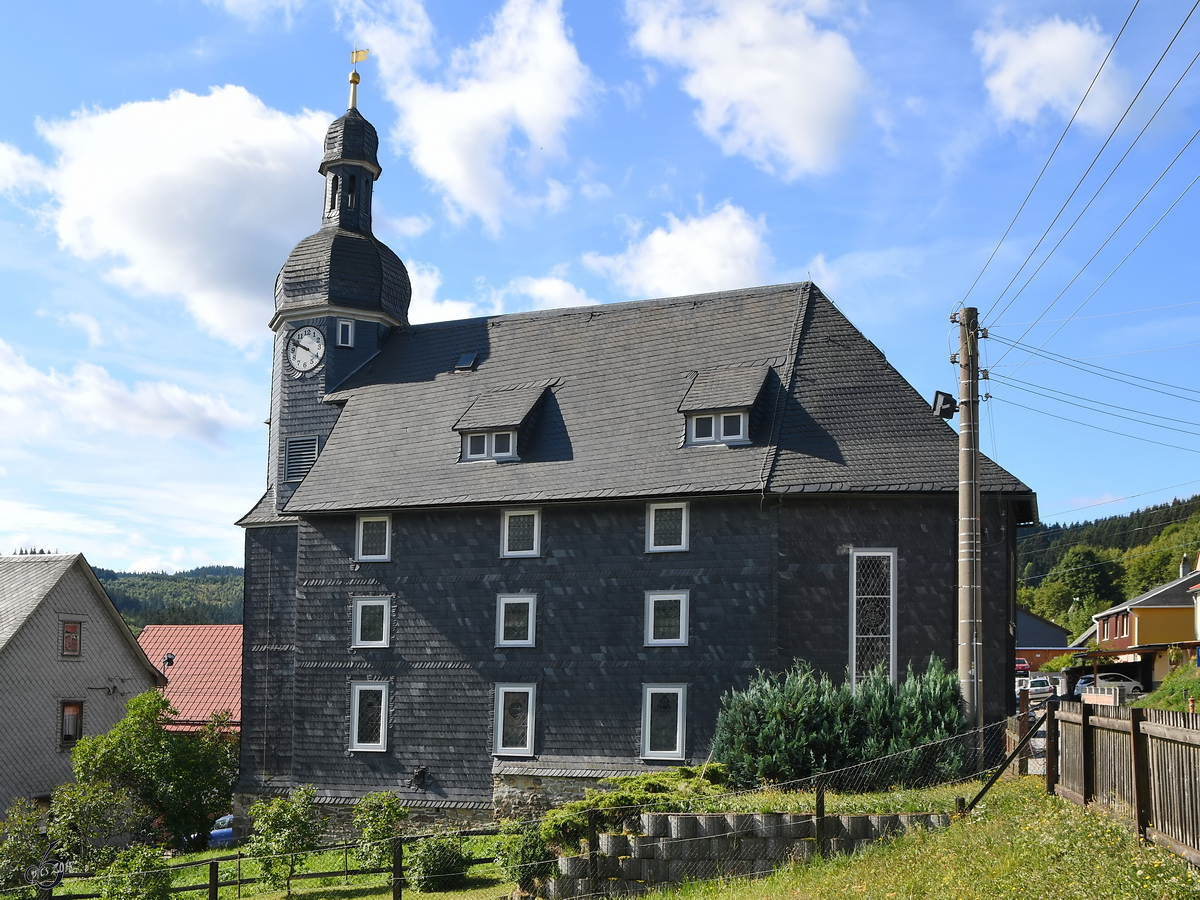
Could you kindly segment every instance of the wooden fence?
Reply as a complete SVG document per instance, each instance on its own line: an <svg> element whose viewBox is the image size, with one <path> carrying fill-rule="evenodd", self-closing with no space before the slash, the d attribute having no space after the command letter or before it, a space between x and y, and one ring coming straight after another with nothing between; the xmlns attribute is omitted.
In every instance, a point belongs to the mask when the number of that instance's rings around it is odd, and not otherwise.
<svg viewBox="0 0 1200 900"><path fill-rule="evenodd" d="M1080 805L1099 805L1131 823L1142 837L1166 847L1196 865L1200 865L1200 714L1063 702L1048 704L1046 739L1046 789Z"/></svg>

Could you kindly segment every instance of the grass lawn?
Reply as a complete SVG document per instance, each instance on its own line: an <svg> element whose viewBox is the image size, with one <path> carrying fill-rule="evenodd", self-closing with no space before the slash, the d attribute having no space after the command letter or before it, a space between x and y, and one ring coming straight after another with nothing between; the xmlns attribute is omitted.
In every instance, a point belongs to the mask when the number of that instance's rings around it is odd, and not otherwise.
<svg viewBox="0 0 1200 900"><path fill-rule="evenodd" d="M1177 667L1168 674L1159 688L1134 702L1134 706L1184 712L1188 711L1188 697L1200 699L1200 667L1186 664Z"/></svg>

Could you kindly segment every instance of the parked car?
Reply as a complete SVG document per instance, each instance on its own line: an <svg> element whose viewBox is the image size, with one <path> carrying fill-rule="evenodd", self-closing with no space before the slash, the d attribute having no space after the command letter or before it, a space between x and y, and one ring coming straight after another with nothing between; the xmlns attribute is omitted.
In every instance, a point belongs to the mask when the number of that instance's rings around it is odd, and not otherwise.
<svg viewBox="0 0 1200 900"><path fill-rule="evenodd" d="M243 817L228 814L217 818L207 840L209 849L232 847L240 843L248 835L247 820Z"/></svg>
<svg viewBox="0 0 1200 900"><path fill-rule="evenodd" d="M1096 684L1101 687L1124 686L1127 693L1132 694L1139 694L1144 692L1144 688L1140 682L1128 676L1119 673L1105 672L1096 676ZM1093 685L1093 675L1085 675L1080 678L1075 687L1074 693L1076 697L1080 697L1086 689Z"/></svg>
<svg viewBox="0 0 1200 900"><path fill-rule="evenodd" d="M1047 676L1034 676L1030 677L1028 688L1030 700L1035 701L1044 700L1056 694L1056 687L1053 681Z"/></svg>
<svg viewBox="0 0 1200 900"><path fill-rule="evenodd" d="M1015 659L1015 674L1019 676L1028 675L1031 669L1030 665L1026 659L1019 657Z"/></svg>

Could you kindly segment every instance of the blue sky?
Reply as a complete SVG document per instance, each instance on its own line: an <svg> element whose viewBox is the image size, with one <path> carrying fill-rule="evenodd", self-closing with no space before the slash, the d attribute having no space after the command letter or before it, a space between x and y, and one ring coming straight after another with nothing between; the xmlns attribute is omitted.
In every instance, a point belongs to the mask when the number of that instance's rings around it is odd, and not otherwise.
<svg viewBox="0 0 1200 900"><path fill-rule="evenodd" d="M349 49L368 46L358 105L382 135L375 229L411 269L416 321L699 292L812 278L924 395L957 388L949 313L967 297L989 327L983 449L1037 490L1044 519L1074 522L1200 492L1200 395L1194 375L1200 331L1198 228L1200 155L1199 95L1200 14L1185 23L1190 3L1081 3L843 3L836 0L629 0L607 3L542 0L148 0L22 4L9 9L0 39L0 299L0 553L26 547L84 551L96 566L154 571L242 561L238 519L264 489L272 283L290 247L320 224L320 138L346 104ZM1053 150L1049 166L985 272L973 285Z"/></svg>

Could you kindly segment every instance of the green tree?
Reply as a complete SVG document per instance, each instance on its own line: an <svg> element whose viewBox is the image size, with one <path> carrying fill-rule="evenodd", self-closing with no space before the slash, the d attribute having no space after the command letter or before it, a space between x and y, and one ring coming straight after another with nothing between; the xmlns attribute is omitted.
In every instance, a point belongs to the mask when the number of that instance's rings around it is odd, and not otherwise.
<svg viewBox="0 0 1200 900"><path fill-rule="evenodd" d="M57 846L56 853L80 870L97 870L111 863L116 856L118 840L125 839L147 841L152 839L152 813L123 789L102 781L61 784L53 793L47 835Z"/></svg>
<svg viewBox="0 0 1200 900"><path fill-rule="evenodd" d="M1125 597L1123 585L1124 570L1119 560L1119 551L1111 549L1098 549L1085 544L1073 547L1064 554L1060 562L1043 580L1033 596L1032 611L1070 629L1077 635L1091 625L1091 615L1124 601Z"/></svg>
<svg viewBox="0 0 1200 900"><path fill-rule="evenodd" d="M1155 587L1172 581L1179 577L1180 558L1187 553L1190 569L1196 565L1196 551L1200 546L1200 514L1185 522L1168 526L1147 544L1130 548L1123 558L1125 573L1124 587L1128 597L1134 597Z"/></svg>
<svg viewBox="0 0 1200 900"><path fill-rule="evenodd" d="M360 834L356 855L363 866L370 868L381 868L391 864L392 854L392 839L400 834L400 825L410 814L395 794L385 791L366 794L356 804L352 823Z"/></svg>
<svg viewBox="0 0 1200 900"><path fill-rule="evenodd" d="M176 847L201 846L214 818L228 807L238 772L238 738L230 727L227 715L217 714L197 733L170 729L176 712L161 693L151 690L128 700L127 715L106 734L79 739L73 753L73 766L78 782L106 781L125 790L153 813Z"/></svg>
<svg viewBox="0 0 1200 900"><path fill-rule="evenodd" d="M33 897L33 891L25 880L24 874L27 867L40 862L48 844L41 832L42 811L30 801L20 798L14 801L7 811L5 819L0 824L0 890L11 891L8 896L16 898Z"/></svg>
<svg viewBox="0 0 1200 900"><path fill-rule="evenodd" d="M264 880L273 890L284 890L291 897L290 885L293 878L306 864L304 853L316 847L324 822L316 817L314 803L317 790L311 785L303 785L291 789L287 796L256 803L248 810L254 825L246 853L257 859Z"/></svg>
<svg viewBox="0 0 1200 900"><path fill-rule="evenodd" d="M171 873L161 855L152 848L141 846L119 852L105 873L100 895L103 900L171 900L170 890L172 883Z"/></svg>

